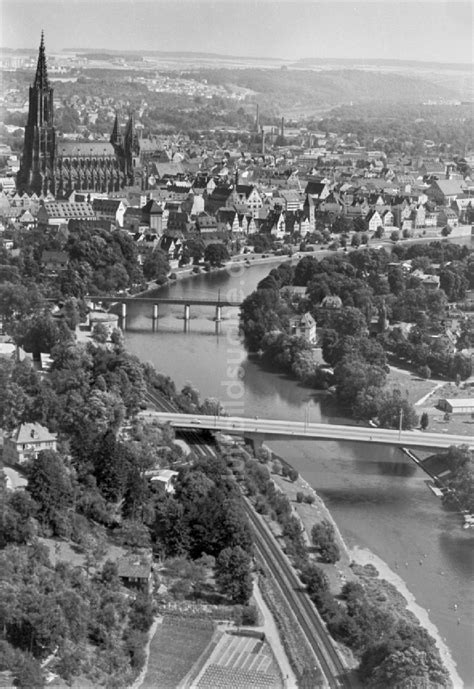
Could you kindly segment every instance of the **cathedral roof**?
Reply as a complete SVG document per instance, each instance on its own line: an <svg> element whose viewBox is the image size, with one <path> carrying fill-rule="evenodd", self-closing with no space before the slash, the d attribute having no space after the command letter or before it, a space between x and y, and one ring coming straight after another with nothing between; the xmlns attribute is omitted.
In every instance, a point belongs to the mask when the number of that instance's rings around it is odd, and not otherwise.
<svg viewBox="0 0 474 689"><path fill-rule="evenodd" d="M59 141L57 151L59 157L104 157L115 157L114 149L111 143L107 142L77 142Z"/></svg>

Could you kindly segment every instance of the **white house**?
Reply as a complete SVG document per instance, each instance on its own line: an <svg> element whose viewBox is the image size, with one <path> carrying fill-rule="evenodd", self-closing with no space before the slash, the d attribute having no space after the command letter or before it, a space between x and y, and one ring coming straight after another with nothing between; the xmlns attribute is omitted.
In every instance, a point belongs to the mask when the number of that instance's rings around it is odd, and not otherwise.
<svg viewBox="0 0 474 689"><path fill-rule="evenodd" d="M44 450L57 450L57 435L50 433L48 429L37 423L26 423L20 425L12 434L4 438L4 443L3 456L5 464L22 464L37 457L40 452Z"/></svg>

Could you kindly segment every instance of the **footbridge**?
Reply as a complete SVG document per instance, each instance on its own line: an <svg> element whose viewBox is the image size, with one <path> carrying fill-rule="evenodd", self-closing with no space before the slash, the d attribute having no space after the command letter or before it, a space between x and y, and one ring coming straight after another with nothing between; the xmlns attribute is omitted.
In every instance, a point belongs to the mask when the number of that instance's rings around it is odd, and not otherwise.
<svg viewBox="0 0 474 689"><path fill-rule="evenodd" d="M231 416L216 416L145 411L140 416L153 417L163 423L170 423L175 429L201 429L220 431L230 435L238 435L258 445L267 440L291 439L348 441L424 449L445 449L453 445L467 445L470 450L474 449L474 438L467 436L412 430L395 430L358 426L328 424Z"/></svg>

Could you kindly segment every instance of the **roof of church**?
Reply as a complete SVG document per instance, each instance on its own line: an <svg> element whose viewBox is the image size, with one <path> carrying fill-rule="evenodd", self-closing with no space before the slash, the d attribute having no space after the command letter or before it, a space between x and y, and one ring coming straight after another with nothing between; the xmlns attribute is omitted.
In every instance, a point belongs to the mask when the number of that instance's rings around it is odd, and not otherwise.
<svg viewBox="0 0 474 689"><path fill-rule="evenodd" d="M115 157L115 153L112 144L108 142L76 142L60 141L58 145L58 157Z"/></svg>

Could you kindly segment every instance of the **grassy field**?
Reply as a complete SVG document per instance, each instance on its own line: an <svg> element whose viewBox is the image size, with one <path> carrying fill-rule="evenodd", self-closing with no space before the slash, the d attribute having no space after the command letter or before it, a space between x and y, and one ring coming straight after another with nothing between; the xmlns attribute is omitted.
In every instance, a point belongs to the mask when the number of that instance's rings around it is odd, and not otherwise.
<svg viewBox="0 0 474 689"><path fill-rule="evenodd" d="M415 404L417 401L436 388L437 382L421 378L413 373L395 368L390 367L390 372L387 377L386 388L389 391L396 389L400 390L403 396L407 396L411 404Z"/></svg>
<svg viewBox="0 0 474 689"><path fill-rule="evenodd" d="M146 674L140 689L175 689L204 651L210 642L214 632L214 626L210 621L169 616L165 615L162 623L158 625L156 632L151 642L149 660Z"/></svg>

